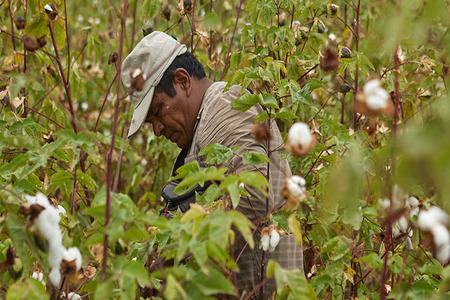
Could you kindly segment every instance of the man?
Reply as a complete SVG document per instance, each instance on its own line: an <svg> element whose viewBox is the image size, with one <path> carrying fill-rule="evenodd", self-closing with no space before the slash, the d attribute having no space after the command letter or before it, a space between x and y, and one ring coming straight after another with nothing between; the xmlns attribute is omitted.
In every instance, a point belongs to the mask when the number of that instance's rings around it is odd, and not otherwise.
<svg viewBox="0 0 450 300"><path fill-rule="evenodd" d="M234 111L229 103L242 95L240 86L233 86L224 92L225 82L214 82L206 77L203 67L194 56L187 51L185 46L179 43L173 38L161 32L153 32L141 41L123 62L122 69L123 82L128 91L134 85L133 80L142 73L146 82L138 88L142 90L133 92L131 97L135 108L130 127L128 137L133 137L145 121L150 122L156 135L162 135L176 144L187 153L183 163L187 164L197 159L200 165L204 165L204 160L197 155L201 149L212 143L219 143L228 147L239 146L238 155L232 157L226 164L230 173L239 173L245 170L254 171L253 167L242 163L242 154L247 151L268 155L270 149L281 149L283 142L275 120L270 124L272 141L257 143L251 133L255 117L262 112L263 108L257 105L245 112ZM252 250L247 247L238 260L240 271L237 275L239 293L249 293L260 281L262 250L256 248ZM275 251L265 253L265 260L274 259L287 269L303 269L302 251L295 241L294 236L284 235ZM270 156L277 166L271 165L269 172L269 181L272 187L268 203L269 210L280 205L282 201L280 194L285 177L292 175L286 160L280 161L280 151L273 151ZM266 198L262 193L247 187L250 197L241 199L237 209L245 215L260 228L265 221L266 211ZM274 279L264 285L264 299L268 298L276 288ZM245 244L241 238L234 246L236 258ZM267 174L269 168L267 164L263 164L258 167L262 173ZM260 235L255 233L255 245L259 245Z"/></svg>

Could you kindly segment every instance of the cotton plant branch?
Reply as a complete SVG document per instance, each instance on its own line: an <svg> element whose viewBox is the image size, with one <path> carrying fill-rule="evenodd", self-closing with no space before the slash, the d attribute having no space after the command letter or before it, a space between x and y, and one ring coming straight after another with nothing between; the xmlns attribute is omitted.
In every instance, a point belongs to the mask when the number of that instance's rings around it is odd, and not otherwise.
<svg viewBox="0 0 450 300"><path fill-rule="evenodd" d="M358 3L356 7L356 21L355 40L355 51L359 51L360 30L360 0L358 0ZM358 78L359 72L358 74L359 68L358 63L356 63L355 68L355 80L354 89L355 93L354 94L353 101L356 102L356 98L358 90L358 82L359 76ZM358 129L358 122L356 110L353 114L353 128L356 132Z"/></svg>
<svg viewBox="0 0 450 300"><path fill-rule="evenodd" d="M235 24L232 37L231 37L228 49L224 66L220 79L220 81L222 81L224 77L228 66L230 61L230 55L231 49L236 32L239 19L242 7L244 0L240 0L240 2L238 10Z"/></svg>
<svg viewBox="0 0 450 300"><path fill-rule="evenodd" d="M119 62L117 70L117 85L116 100L114 110L114 115L112 129L112 135L110 147L107 157L106 190L106 198L105 221L104 229L105 228L103 244L103 255L101 273L101 277L102 281L106 280L108 245L108 235L107 231L111 214L111 207L112 201L111 194L113 174L113 155L116 135L117 131L119 110L120 106L121 76L122 64ZM124 0L123 3L122 16L119 18L121 27L120 38L120 42L118 54L118 61L122 62L124 43L125 25L128 7L128 0Z"/></svg>

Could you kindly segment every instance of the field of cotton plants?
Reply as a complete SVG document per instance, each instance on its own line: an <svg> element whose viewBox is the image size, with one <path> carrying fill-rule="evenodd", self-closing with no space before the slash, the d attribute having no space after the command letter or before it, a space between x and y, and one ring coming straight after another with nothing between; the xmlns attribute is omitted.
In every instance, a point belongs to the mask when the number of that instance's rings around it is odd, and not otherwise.
<svg viewBox="0 0 450 300"><path fill-rule="evenodd" d="M272 299L448 299L450 295L450 124L449 63L450 55L448 0L335 1L309 0L168 0L78 1L0 0L0 226L0 298L5 299L251 299L262 299L259 289L273 277L278 288ZM245 152L242 162L253 166L254 171L235 174L222 165L237 154L236 149L213 143L202 150L207 157L208 169L195 162L184 166L177 176L182 180L177 191L214 181L186 214L176 213L170 220L158 215L164 204L159 191L170 180L171 167L179 151L178 146L155 134L147 123L133 140L126 139L133 110L129 95L121 83L120 64L142 38L155 30L171 34L200 60L209 79L254 90L232 102L233 109L243 112L258 104L267 108L256 118L252 133L257 141L270 141L266 120L276 120L285 144L276 149L289 161L293 176L286 179L282 193L284 204L266 212L266 218L255 225L236 209L250 186L264 193L272 187L258 168L264 164L276 169L278 162L265 155ZM283 235L292 235L303 250L304 269L285 270L276 261L265 261L260 283L253 291L241 294L233 277L239 271L231 250L243 239L246 247L274 251ZM256 243L254 233L262 236Z"/></svg>

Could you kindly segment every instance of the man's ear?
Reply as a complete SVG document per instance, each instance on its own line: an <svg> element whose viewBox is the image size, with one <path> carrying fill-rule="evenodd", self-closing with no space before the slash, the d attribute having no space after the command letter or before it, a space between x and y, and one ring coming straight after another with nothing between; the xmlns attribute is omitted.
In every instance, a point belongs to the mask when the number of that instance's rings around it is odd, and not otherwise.
<svg viewBox="0 0 450 300"><path fill-rule="evenodd" d="M192 89L192 82L191 77L187 71L183 68L179 68L174 71L174 76L173 81L174 85L177 84L183 89L188 97L190 96Z"/></svg>

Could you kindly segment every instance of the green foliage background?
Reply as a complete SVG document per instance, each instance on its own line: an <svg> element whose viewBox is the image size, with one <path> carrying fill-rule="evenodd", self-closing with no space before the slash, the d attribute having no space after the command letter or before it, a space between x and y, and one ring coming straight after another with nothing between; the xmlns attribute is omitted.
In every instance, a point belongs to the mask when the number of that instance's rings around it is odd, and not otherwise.
<svg viewBox="0 0 450 300"><path fill-rule="evenodd" d="M379 209L377 200L384 197L393 201L395 186L420 200L421 210L436 204L450 213L450 107L448 71L450 40L448 33L448 0L374 1L335 1L339 8L336 17L330 14L329 1L260 0L192 1L192 13L182 14L177 8L190 1L67 1L51 1L59 11L59 17L52 22L44 11L45 0L6 0L1 2L0 61L2 65L0 119L0 262L6 261L8 247L14 248L15 262L0 273L0 295L7 299L57 297L63 292L74 291L92 299L135 299L148 293L166 299L205 299L219 295L237 295L229 274L237 268L229 253L231 243L241 234L251 246L253 225L235 210L225 211L219 198L230 198L234 206L245 191L237 186L242 182L265 189L265 179L254 173L225 175L225 169L204 169L195 164L186 166L182 174L184 188L213 179L218 180L188 213L168 221L156 215L161 205L159 191L168 179L178 147L154 135L147 125L133 141L125 138L132 110L129 99L117 84L117 63L107 63L113 50L126 56L142 37L142 31L151 28L173 34L199 58L210 78L251 87L258 94L240 99L233 104L236 109L245 110L257 103L265 104L285 135L292 122L303 121L321 134L319 144L305 157L297 158L286 152L293 172L306 178L308 196L294 213L280 209L267 216L282 230L294 230L288 221L292 214L302 230L306 277L298 270L288 271L271 261L267 267L267 276L275 276L278 288L277 299L322 298L383 298L387 297L402 299L445 298L449 296L450 270L433 258L434 250L414 218L408 222L413 230L412 251L405 246L406 234L392 238L392 225L405 211L395 214ZM68 212L61 222L65 247L78 246L83 255L83 274L77 279L66 280L61 290L53 291L30 277L36 267L48 274L45 242L26 223L26 218L18 212L25 195L40 191L59 202ZM400 101L396 117L358 115L353 111L354 89L360 90L368 78L382 78L382 85L389 93L397 90ZM337 71L324 72L320 65L320 56L328 46L337 53L343 45L352 51L352 58L341 58ZM204 150L213 164L226 161L235 150L214 145ZM47 44L35 52L24 51L22 38L27 35L37 39L45 36ZM149 266L161 257L174 262L156 270ZM246 162L257 166L268 159L249 155ZM14 23L19 14L25 17L26 27L19 30ZM399 48L404 56L398 67L393 62ZM345 81L353 87L347 94L339 91ZM106 236L107 256L98 255ZM89 277L86 270L96 270L95 275ZM257 121L269 118L264 112Z"/></svg>

